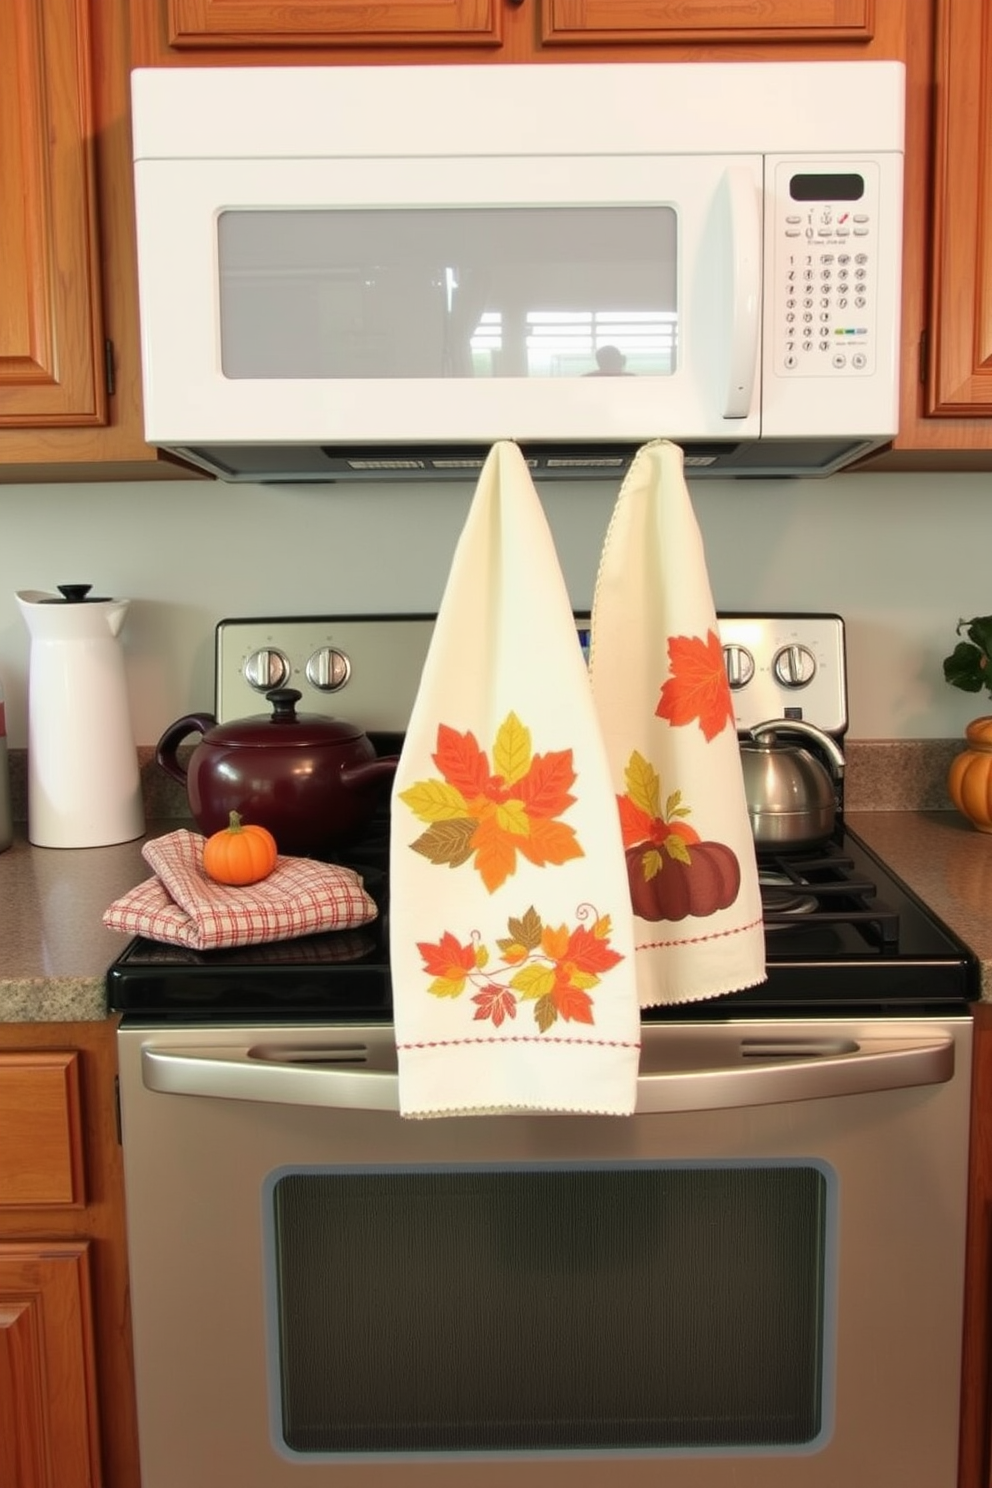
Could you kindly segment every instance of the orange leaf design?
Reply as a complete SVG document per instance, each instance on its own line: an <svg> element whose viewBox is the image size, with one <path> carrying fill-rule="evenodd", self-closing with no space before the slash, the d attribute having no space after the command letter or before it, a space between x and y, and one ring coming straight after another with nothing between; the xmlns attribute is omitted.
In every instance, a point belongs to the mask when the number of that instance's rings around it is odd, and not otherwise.
<svg viewBox="0 0 992 1488"><path fill-rule="evenodd" d="M567 861L584 856L573 829L565 824L549 819L539 817L531 820L531 832L527 838L514 838L514 842L520 853L536 866L559 865Z"/></svg>
<svg viewBox="0 0 992 1488"><path fill-rule="evenodd" d="M444 778L468 799L489 793L494 782L490 772L487 758L471 731L462 734L441 723L438 728L437 751L432 757Z"/></svg>
<svg viewBox="0 0 992 1488"><path fill-rule="evenodd" d="M698 721L707 741L713 740L728 724L734 725L734 713L719 636L710 629L705 641L699 637L681 636L669 638L668 652L672 675L662 687L656 715L668 721L674 726L683 726Z"/></svg>
<svg viewBox="0 0 992 1488"><path fill-rule="evenodd" d="M574 803L575 797L568 792L576 780L571 749L534 756L528 771L516 784L514 794L524 803L529 815L546 818L558 816Z"/></svg>
<svg viewBox="0 0 992 1488"><path fill-rule="evenodd" d="M592 1000L586 992L578 988L566 985L556 986L552 994L553 1002L559 1013L565 1020L590 1024L594 1023Z"/></svg>
<svg viewBox="0 0 992 1488"><path fill-rule="evenodd" d="M608 970L617 964L622 958L621 954L611 948L605 936L598 936L583 926L579 926L570 935L568 949L568 960L580 971L592 973L597 975Z"/></svg>
<svg viewBox="0 0 992 1488"><path fill-rule="evenodd" d="M471 844L475 854L475 864L487 889L492 893L503 884L508 876L515 871L517 847L522 847L525 840L509 834L502 829L494 816L488 816L480 821L472 837Z"/></svg>
<svg viewBox="0 0 992 1488"><path fill-rule="evenodd" d="M650 839L656 818L635 804L627 795L617 797L623 845L629 847Z"/></svg>
<svg viewBox="0 0 992 1488"><path fill-rule="evenodd" d="M449 932L445 932L439 943L416 943L424 962L424 970L430 975L454 981L475 969L477 964L475 948L471 944L463 945Z"/></svg>

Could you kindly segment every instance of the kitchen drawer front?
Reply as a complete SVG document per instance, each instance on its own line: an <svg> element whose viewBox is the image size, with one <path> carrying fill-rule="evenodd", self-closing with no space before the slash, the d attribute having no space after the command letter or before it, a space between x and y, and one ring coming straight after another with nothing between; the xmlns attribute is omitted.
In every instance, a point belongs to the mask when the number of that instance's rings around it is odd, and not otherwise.
<svg viewBox="0 0 992 1488"><path fill-rule="evenodd" d="M79 1068L79 1054L71 1051L0 1051L0 1208L48 1207L77 1208L85 1203Z"/></svg>

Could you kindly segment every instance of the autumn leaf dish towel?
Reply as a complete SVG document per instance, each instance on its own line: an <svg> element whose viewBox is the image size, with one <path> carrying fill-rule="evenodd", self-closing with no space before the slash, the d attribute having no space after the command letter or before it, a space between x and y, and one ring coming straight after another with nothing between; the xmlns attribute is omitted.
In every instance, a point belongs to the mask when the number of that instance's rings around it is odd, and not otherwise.
<svg viewBox="0 0 992 1488"><path fill-rule="evenodd" d="M595 589L592 622L590 680L618 804L633 911L640 1006L690 1002L740 990L765 981L764 933L753 839L747 809L734 714L701 537L683 475L682 453L677 445L660 439L640 448L622 486L607 533Z"/></svg>
<svg viewBox="0 0 992 1488"><path fill-rule="evenodd" d="M515 442L494 444L484 464L453 559L395 778L391 810L390 947L401 1115L411 1117L532 1111L629 1114L634 1107L640 1036L629 894L615 798L571 607L548 525L523 456Z"/></svg>

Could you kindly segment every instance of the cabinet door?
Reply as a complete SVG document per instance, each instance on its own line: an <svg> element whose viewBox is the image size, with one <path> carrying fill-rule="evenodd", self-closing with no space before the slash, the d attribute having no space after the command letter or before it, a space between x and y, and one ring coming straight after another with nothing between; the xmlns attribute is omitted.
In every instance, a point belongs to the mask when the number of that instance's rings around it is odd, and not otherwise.
<svg viewBox="0 0 992 1488"><path fill-rule="evenodd" d="M94 125L90 79L89 0L23 0L0 6L0 392L0 428L88 425L106 422L102 324L92 148Z"/></svg>
<svg viewBox="0 0 992 1488"><path fill-rule="evenodd" d="M0 1482L22 1488L91 1488L101 1480L97 1433L87 1244L71 1242L0 1243Z"/></svg>
<svg viewBox="0 0 992 1488"><path fill-rule="evenodd" d="M282 46L304 47L359 46L428 43L435 45L476 43L497 46L501 38L501 15L506 0L387 0L383 3L357 3L353 0L311 0L306 6L287 6L267 0L168 0L168 37L170 46L185 48L226 47L276 48Z"/></svg>
<svg viewBox="0 0 992 1488"><path fill-rule="evenodd" d="M543 0L542 27L544 42L713 42L717 41L798 43L808 41L867 41L873 36L874 0L760 0L730 0L727 4L709 0Z"/></svg>
<svg viewBox="0 0 992 1488"><path fill-rule="evenodd" d="M992 0L938 0L933 285L933 352L929 389L929 414L992 414Z"/></svg>

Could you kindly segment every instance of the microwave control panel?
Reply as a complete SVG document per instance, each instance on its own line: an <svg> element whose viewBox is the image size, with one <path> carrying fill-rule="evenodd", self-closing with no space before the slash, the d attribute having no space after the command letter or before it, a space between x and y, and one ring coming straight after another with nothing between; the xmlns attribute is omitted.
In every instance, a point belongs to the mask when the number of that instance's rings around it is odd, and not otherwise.
<svg viewBox="0 0 992 1488"><path fill-rule="evenodd" d="M808 376L842 378L872 375L877 353L880 210L879 168L876 162L864 161L835 164L778 160L773 170L773 268L769 283L774 305L773 328L775 373L788 378Z"/></svg>

